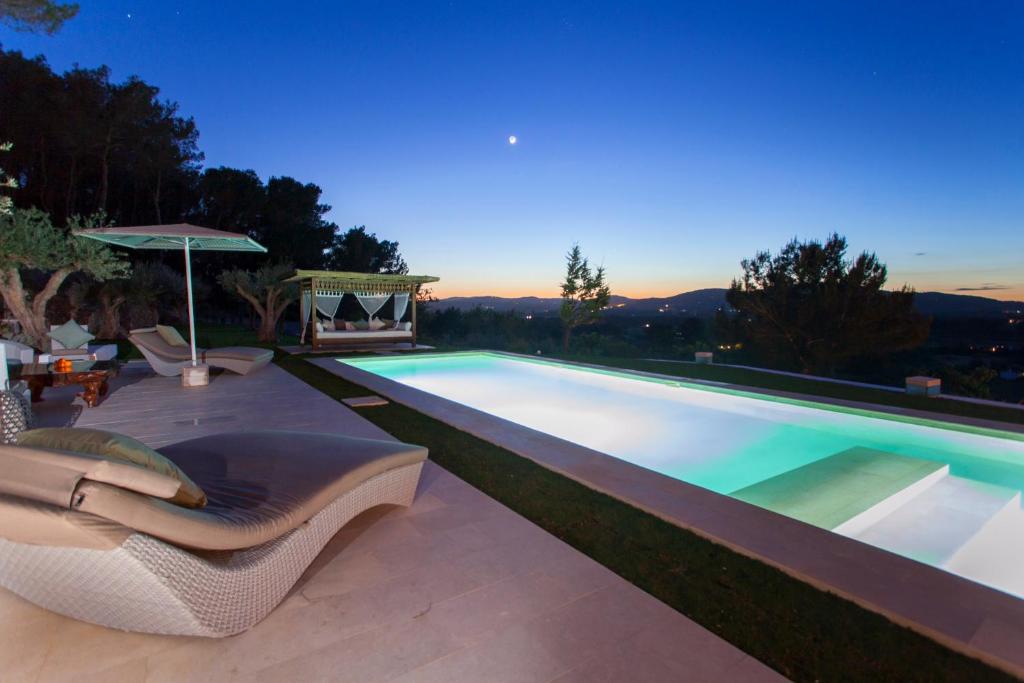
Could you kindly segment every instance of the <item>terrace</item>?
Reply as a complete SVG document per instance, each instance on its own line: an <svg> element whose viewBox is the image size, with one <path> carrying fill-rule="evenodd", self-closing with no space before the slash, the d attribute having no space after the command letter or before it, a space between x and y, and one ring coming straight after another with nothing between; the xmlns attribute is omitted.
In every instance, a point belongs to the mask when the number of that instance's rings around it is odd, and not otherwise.
<svg viewBox="0 0 1024 683"><path fill-rule="evenodd" d="M47 612L5 591L0 591L0 666L6 680L283 680L664 680L692 677L703 680L774 680L782 678L769 668L432 462L427 465L411 508L376 508L349 523L330 543L278 608L252 629L235 637L219 639L132 634L96 626ZM99 407L84 409L71 388L49 390L37 410L39 424L93 427L131 435L154 447L218 432L260 429L314 430L385 439L394 438L372 423L274 364L246 378L224 372L202 389L183 389L178 378L154 376L142 362L128 363Z"/></svg>

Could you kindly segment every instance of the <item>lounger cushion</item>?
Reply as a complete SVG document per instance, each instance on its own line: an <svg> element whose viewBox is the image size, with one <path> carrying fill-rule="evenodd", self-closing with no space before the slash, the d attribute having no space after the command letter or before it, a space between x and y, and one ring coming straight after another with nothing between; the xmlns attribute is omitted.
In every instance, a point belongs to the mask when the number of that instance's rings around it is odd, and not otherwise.
<svg viewBox="0 0 1024 683"><path fill-rule="evenodd" d="M205 351L203 355L204 360L213 364L219 359L245 361L254 363L270 359L274 355L272 350L254 347L222 347Z"/></svg>
<svg viewBox="0 0 1024 683"><path fill-rule="evenodd" d="M155 328L160 337L168 344L175 347L189 347L188 343L174 327L157 324Z"/></svg>
<svg viewBox="0 0 1024 683"><path fill-rule="evenodd" d="M166 361L182 361L191 360L191 351L189 346L181 347L170 345L159 335L155 328L143 328L131 331L129 338L136 345L147 350ZM202 351L197 348L197 352Z"/></svg>
<svg viewBox="0 0 1024 683"><path fill-rule="evenodd" d="M77 512L65 507L60 507L9 495L0 495L0 538L13 542L41 546L85 548L99 550L110 550L118 547L131 535L132 530L119 524L88 514Z"/></svg>
<svg viewBox="0 0 1024 683"><path fill-rule="evenodd" d="M202 549L227 550L246 548L268 542L301 525L337 498L359 486L372 477L398 467L421 463L428 456L425 448L396 442L303 432L259 431L210 435L160 448L160 452L184 470L208 494L208 504L203 509L188 509L103 484L86 482L77 489L78 509L124 525L180 546Z"/></svg>
<svg viewBox="0 0 1024 683"><path fill-rule="evenodd" d="M207 498L203 490L186 474L171 461L139 441L130 437L102 430L81 428L43 428L23 432L18 439L18 446L42 449L53 449L67 452L89 454L116 461L131 463L178 481L178 489L170 499L171 503L188 507L201 507L206 504Z"/></svg>

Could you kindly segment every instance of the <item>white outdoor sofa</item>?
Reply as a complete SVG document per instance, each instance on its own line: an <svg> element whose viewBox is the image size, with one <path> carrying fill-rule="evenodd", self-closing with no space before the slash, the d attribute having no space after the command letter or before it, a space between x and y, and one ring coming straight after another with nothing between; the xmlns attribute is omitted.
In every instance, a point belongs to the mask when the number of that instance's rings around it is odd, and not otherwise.
<svg viewBox="0 0 1024 683"><path fill-rule="evenodd" d="M74 361L79 360L109 361L116 358L118 349L116 344L84 344L75 348L67 348L56 339L50 338L50 351L39 355L38 362L45 364L55 361L60 358L67 358ZM61 326L55 325L50 325L51 332ZM90 331L88 325L81 326L86 332Z"/></svg>

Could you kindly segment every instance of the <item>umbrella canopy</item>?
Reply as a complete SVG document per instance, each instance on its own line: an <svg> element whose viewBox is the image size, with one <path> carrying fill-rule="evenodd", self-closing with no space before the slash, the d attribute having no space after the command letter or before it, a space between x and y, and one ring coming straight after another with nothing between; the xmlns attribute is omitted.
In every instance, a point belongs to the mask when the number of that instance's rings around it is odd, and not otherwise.
<svg viewBox="0 0 1024 683"><path fill-rule="evenodd" d="M123 227L110 227L80 230L75 234L116 245L137 249L183 249L187 244L191 250L230 251L253 252L266 253L266 249L246 235L217 230L188 224Z"/></svg>
<svg viewBox="0 0 1024 683"><path fill-rule="evenodd" d="M111 227L77 230L76 235L116 245L135 249L174 250L184 250L185 263L192 365L197 365L190 256L191 250L249 252L267 253L267 249L246 235L217 230L189 224L174 224L128 227Z"/></svg>

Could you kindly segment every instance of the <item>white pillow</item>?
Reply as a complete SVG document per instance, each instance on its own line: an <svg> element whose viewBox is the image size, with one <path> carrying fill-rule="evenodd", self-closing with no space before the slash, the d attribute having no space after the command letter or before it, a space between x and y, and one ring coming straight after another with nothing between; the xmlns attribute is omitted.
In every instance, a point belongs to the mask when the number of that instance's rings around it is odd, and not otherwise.
<svg viewBox="0 0 1024 683"><path fill-rule="evenodd" d="M372 331L376 331L384 328L385 324L380 319L374 318L369 321L369 329Z"/></svg>
<svg viewBox="0 0 1024 683"><path fill-rule="evenodd" d="M412 323L410 322L403 322L405 323L401 323L401 329L404 331L411 331L412 327Z"/></svg>
<svg viewBox="0 0 1024 683"><path fill-rule="evenodd" d="M321 322L317 321L315 325L316 325L316 329L317 333L321 333L324 332L324 327L322 323Z"/></svg>

